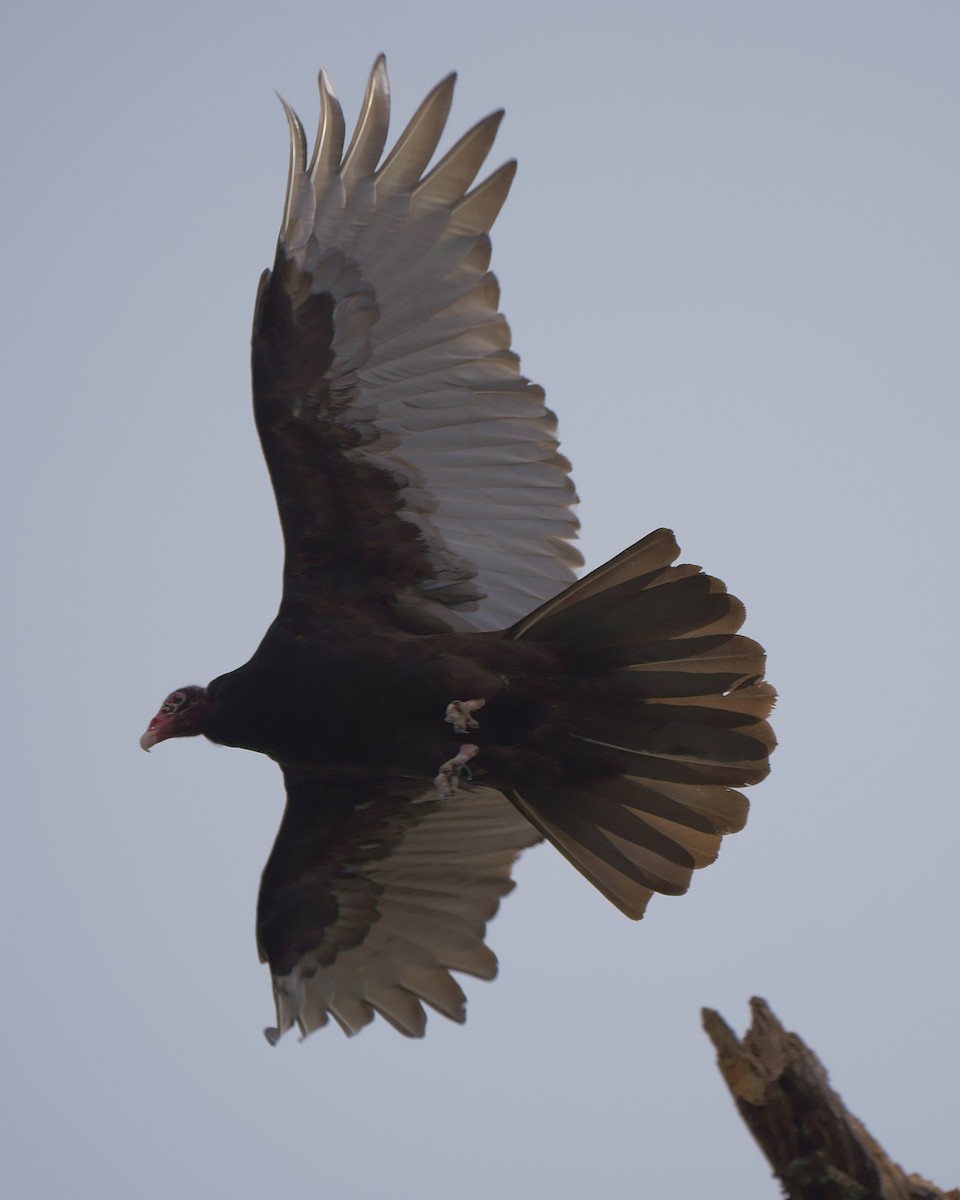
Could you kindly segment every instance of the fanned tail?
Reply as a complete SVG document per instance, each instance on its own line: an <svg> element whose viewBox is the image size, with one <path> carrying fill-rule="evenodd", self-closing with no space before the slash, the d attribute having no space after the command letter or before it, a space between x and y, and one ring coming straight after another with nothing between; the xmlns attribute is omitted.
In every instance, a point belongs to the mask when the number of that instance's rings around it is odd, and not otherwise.
<svg viewBox="0 0 960 1200"><path fill-rule="evenodd" d="M510 793L514 803L584 876L629 917L639 920L653 892L679 894L686 891L693 871L715 860L723 835L743 828L749 804L737 789L757 782L767 775L775 738L766 719L775 701L775 689L763 680L766 659L760 644L738 633L745 616L744 605L718 580L689 564L672 565L680 552L672 532L659 529L525 618L507 636L559 646L571 670L570 700L561 704L563 738L559 751L563 765L562 779Z"/></svg>

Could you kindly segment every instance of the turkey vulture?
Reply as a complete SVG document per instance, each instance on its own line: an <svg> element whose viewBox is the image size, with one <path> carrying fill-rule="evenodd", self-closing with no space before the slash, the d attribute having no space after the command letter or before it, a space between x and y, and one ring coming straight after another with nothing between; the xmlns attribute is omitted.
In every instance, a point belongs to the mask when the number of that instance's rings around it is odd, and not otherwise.
<svg viewBox="0 0 960 1200"><path fill-rule="evenodd" d="M320 73L320 125L310 157L303 127L289 106L290 166L275 265L261 277L251 341L255 419L277 501L285 548L280 611L250 661L203 687L185 686L169 694L140 741L145 750L164 739L193 735L267 754L284 772L287 806L260 885L257 945L271 972L278 1023L265 1032L272 1043L296 1024L303 1036L334 1019L350 1035L380 1014L406 1036L423 1035L426 1004L455 1021L465 1020L465 998L452 970L491 979L497 963L483 940L520 852L545 837L625 915L639 920L652 893L682 894L694 870L715 860L722 835L743 827L748 803L736 789L765 777L774 740L766 718L774 702L759 644L739 634L745 608L717 579L676 561L679 551L671 531L657 531L576 582L574 493L542 390L521 375L490 266L489 230L509 191L516 165L510 161L474 186L503 114L480 121L430 168L452 102L453 74L431 91L385 158L390 99L384 57L372 69L355 132L346 149L343 113L327 77Z"/></svg>

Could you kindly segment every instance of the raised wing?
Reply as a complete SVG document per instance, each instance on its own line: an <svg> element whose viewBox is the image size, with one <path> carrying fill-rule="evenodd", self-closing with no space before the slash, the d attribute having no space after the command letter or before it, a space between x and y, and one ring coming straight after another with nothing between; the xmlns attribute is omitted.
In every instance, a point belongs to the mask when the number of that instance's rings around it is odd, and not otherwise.
<svg viewBox="0 0 960 1200"><path fill-rule="evenodd" d="M324 72L320 76L321 119L309 163L303 127L288 107L292 158L275 268L261 282L253 338L255 416L278 502L285 540L284 599L279 619L298 629L309 627L312 614L330 604L375 605L412 630L436 627L490 629L507 627L572 581L580 558L569 542L576 530L568 463L558 454L554 417L544 404L544 391L521 376L489 263L489 230L506 197L516 166L510 162L469 190L489 151L503 113L481 120L429 171L449 111L455 76L449 76L431 92L381 163L389 119L389 88L383 56L373 66L356 130L345 153L343 113Z"/></svg>
<svg viewBox="0 0 960 1200"><path fill-rule="evenodd" d="M443 801L407 780L388 785L378 778L322 777L284 769L289 802L262 880L258 908L258 941L262 959L271 965L278 1026L265 1031L272 1043L295 1024L304 1036L333 1019L351 1036L380 1014L406 1036L422 1037L426 1022L424 1003L458 1023L465 1020L465 997L451 970L492 980L497 970L496 958L484 942L485 926L512 887L510 868L520 851L540 841L540 834L498 790L472 786ZM370 798L358 806L360 794Z"/></svg>

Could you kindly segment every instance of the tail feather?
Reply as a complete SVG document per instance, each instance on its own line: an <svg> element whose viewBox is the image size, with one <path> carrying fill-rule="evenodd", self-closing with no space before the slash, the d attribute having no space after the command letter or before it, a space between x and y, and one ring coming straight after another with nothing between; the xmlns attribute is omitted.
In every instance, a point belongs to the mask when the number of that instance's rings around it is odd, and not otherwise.
<svg viewBox="0 0 960 1200"><path fill-rule="evenodd" d="M552 600L547 602L513 627L510 636L517 638L523 637L533 625L542 623L555 612L559 612L596 594L614 589L621 583L627 583L644 575L654 575L670 565L679 554L680 550L671 531L662 528L649 535L602 566L574 583Z"/></svg>
<svg viewBox="0 0 960 1200"><path fill-rule="evenodd" d="M724 695L734 688L743 693L743 681L754 677L763 664L763 650L755 641L741 635L719 635L692 637L647 645L640 652L644 658L628 665L614 676L598 681L596 685L621 698L635 697L677 700L704 695Z"/></svg>
<svg viewBox="0 0 960 1200"><path fill-rule="evenodd" d="M630 917L640 918L653 891L676 895L686 890L694 870L715 861L723 835L743 827L749 805L736 788L756 783L767 774L775 739L767 719L776 697L773 688L763 680L765 660L761 645L738 633L746 614L743 605L717 580L689 564L672 565L680 552L670 530L657 531L528 616L507 636L549 642L569 657L572 692L559 704L561 777L511 794L513 802L586 878Z"/></svg>
<svg viewBox="0 0 960 1200"><path fill-rule="evenodd" d="M576 716L576 736L586 740L595 740L618 746L630 753L724 765L745 763L745 771L752 776L755 762L765 761L771 749L763 722L756 723L759 736L743 729L744 719L742 714L721 708L699 707L694 704L672 705L643 701L625 705L603 704L590 706Z"/></svg>
<svg viewBox="0 0 960 1200"><path fill-rule="evenodd" d="M564 640L576 635L612 643L637 644L638 634L645 640L667 640L702 630L735 614L743 624L743 606L730 595L710 588L715 581L704 575L674 576L660 570L623 583L607 592L596 594L558 610L529 625L528 629L535 628L537 640Z"/></svg>
<svg viewBox="0 0 960 1200"><path fill-rule="evenodd" d="M616 803L643 814L643 818L657 827L683 826L689 833L700 832L712 835L736 832L745 825L748 804L740 794L718 786L673 785L661 782L655 784L638 776L622 775L602 782L603 796ZM584 793L593 795L597 785L587 785Z"/></svg>

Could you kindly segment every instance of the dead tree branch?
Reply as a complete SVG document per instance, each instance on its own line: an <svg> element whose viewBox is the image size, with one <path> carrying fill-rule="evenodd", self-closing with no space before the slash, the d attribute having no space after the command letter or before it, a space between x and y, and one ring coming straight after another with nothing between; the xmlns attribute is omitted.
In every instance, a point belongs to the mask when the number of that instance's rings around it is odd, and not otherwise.
<svg viewBox="0 0 960 1200"><path fill-rule="evenodd" d="M752 999L752 1026L740 1041L716 1011L703 1009L703 1025L716 1050L720 1070L741 1115L771 1165L790 1200L960 1200L960 1190L943 1191L916 1175L908 1175L893 1162L856 1117L847 1111L840 1097L830 1088L826 1070L798 1036L785 1030L764 1000Z"/></svg>

